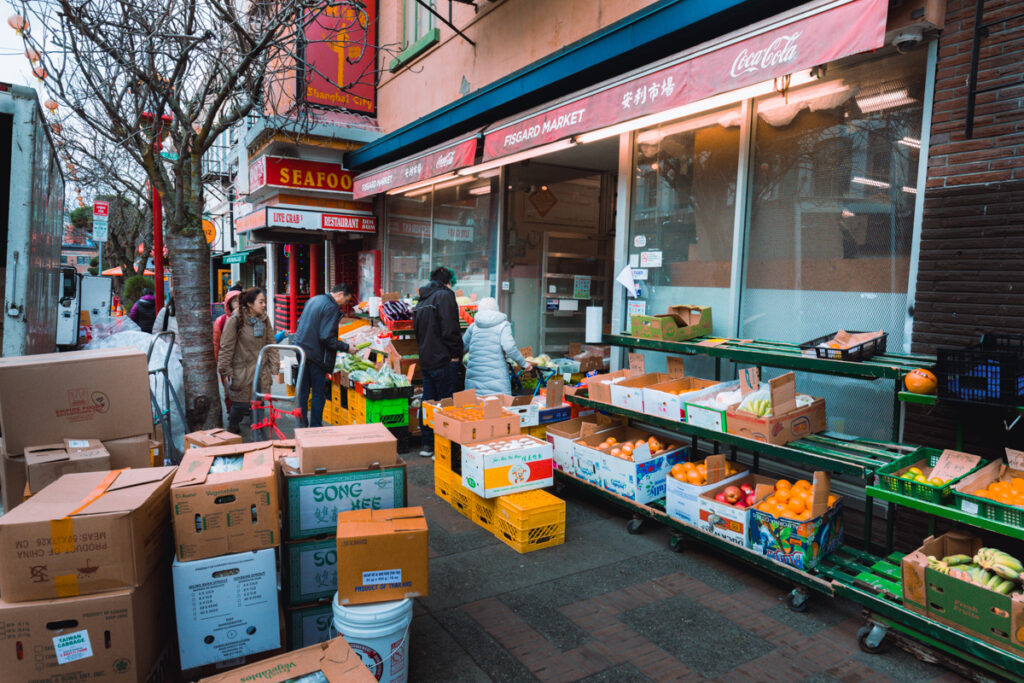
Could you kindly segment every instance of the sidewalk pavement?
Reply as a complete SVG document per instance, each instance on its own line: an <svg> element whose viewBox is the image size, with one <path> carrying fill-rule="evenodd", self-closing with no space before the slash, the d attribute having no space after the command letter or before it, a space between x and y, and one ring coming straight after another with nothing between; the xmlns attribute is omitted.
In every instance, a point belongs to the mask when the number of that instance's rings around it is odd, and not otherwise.
<svg viewBox="0 0 1024 683"><path fill-rule="evenodd" d="M566 544L521 555L458 513L433 491L433 461L408 454L408 505L423 506L430 526L431 574L430 596L416 600L411 636L410 680L419 683L433 681L785 681L844 681L959 681L961 677L894 648L882 655L863 654L856 643L856 632L864 623L856 604L814 595L807 613L792 613L782 601L791 587L690 542L681 555L668 550L669 531L650 523L639 536L624 531L628 516L568 488Z"/></svg>

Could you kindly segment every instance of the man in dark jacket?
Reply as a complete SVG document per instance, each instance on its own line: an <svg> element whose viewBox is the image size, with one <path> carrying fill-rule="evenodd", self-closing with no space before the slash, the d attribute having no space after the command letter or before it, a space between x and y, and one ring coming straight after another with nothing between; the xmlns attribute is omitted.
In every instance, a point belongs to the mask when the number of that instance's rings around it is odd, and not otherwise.
<svg viewBox="0 0 1024 683"><path fill-rule="evenodd" d="M297 399L302 412L301 425L305 427L321 427L323 411L326 401L326 376L334 372L336 356L339 351L348 352L348 344L338 339L338 327L342 311L352 297L350 288L343 283L333 287L330 293L314 296L307 302L299 319L297 329L291 338L292 343L302 348L306 356L306 365L304 373L299 382ZM312 391L312 403L308 402Z"/></svg>
<svg viewBox="0 0 1024 683"><path fill-rule="evenodd" d="M139 325L140 329L144 332L151 334L156 315L155 304L155 297L151 289L145 288L142 291L142 295L135 303L129 312L129 318Z"/></svg>
<svg viewBox="0 0 1024 683"><path fill-rule="evenodd" d="M436 400L451 397L457 388L461 360L463 353L462 333L459 322L459 308L452 288L456 281L454 273L443 265L431 273L431 281L419 290L419 300L414 310L414 328L423 380L423 401ZM425 426L422 429L422 447L420 455L424 457L432 457L434 448L433 431Z"/></svg>

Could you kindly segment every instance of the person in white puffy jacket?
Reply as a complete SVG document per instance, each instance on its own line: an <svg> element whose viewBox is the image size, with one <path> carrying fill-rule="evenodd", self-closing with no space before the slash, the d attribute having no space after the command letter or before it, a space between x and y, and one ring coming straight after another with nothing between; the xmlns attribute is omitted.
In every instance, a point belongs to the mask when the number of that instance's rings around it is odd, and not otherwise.
<svg viewBox="0 0 1024 683"><path fill-rule="evenodd" d="M524 368L532 367L522 355L514 338L506 315L500 312L496 299L488 297L481 300L473 323L464 334L463 341L468 354L466 378L466 388L475 390L478 395L510 394L511 389L510 377L506 357Z"/></svg>

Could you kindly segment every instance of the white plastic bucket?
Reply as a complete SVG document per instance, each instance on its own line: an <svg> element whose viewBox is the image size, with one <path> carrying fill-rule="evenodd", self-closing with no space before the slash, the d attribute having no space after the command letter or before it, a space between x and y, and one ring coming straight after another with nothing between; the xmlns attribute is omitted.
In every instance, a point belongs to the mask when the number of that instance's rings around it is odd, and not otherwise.
<svg viewBox="0 0 1024 683"><path fill-rule="evenodd" d="M369 316L375 318L379 316L379 311L382 301L382 297L369 297L368 302L368 310L367 312Z"/></svg>
<svg viewBox="0 0 1024 683"><path fill-rule="evenodd" d="M333 625L335 630L341 634L378 680L388 683L406 683L408 676L408 640L413 611L413 603L411 599L353 606L339 605L336 593L333 602Z"/></svg>

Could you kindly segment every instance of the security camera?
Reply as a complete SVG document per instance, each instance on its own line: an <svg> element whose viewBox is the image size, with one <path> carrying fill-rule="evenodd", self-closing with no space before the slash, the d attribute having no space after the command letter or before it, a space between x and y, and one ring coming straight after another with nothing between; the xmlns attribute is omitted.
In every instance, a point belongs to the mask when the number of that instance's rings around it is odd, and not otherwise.
<svg viewBox="0 0 1024 683"><path fill-rule="evenodd" d="M892 43L896 48L898 52L902 53L914 48L924 40L923 31L920 27L908 27L898 32L893 39Z"/></svg>

